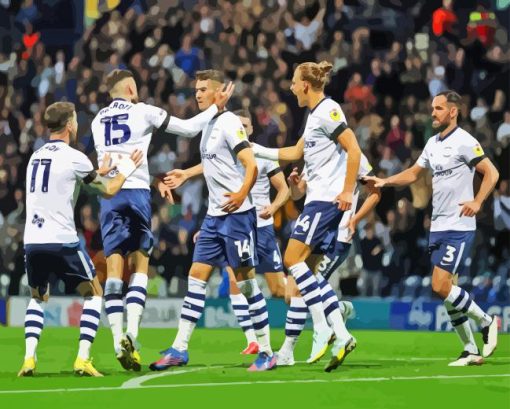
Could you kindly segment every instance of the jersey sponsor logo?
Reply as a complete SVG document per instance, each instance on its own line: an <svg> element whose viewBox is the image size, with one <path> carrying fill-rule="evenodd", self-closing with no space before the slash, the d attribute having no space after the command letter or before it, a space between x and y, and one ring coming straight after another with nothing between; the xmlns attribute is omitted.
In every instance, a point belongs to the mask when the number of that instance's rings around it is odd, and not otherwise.
<svg viewBox="0 0 510 409"><path fill-rule="evenodd" d="M216 159L217 154L202 153L201 156L202 159L212 160Z"/></svg>
<svg viewBox="0 0 510 409"><path fill-rule="evenodd" d="M340 121L341 117L341 115L339 111L335 108L336 109L331 110L329 114L331 119L336 122Z"/></svg>
<svg viewBox="0 0 510 409"><path fill-rule="evenodd" d="M305 149L310 148L312 148L316 146L316 141L307 141L306 143L305 141L304 147Z"/></svg>
<svg viewBox="0 0 510 409"><path fill-rule="evenodd" d="M437 172L434 173L434 177L438 177L449 176L454 172L450 169L446 170Z"/></svg>
<svg viewBox="0 0 510 409"><path fill-rule="evenodd" d="M40 217L36 214L35 213L32 220L32 224L37 225L38 228L42 228L45 222L45 219L41 217Z"/></svg>
<svg viewBox="0 0 510 409"><path fill-rule="evenodd" d="M473 151L476 156L479 157L485 154L482 148L478 143L474 148L473 146Z"/></svg>
<svg viewBox="0 0 510 409"><path fill-rule="evenodd" d="M237 137L240 139L245 139L247 138L245 129L243 128L239 128L236 133Z"/></svg>

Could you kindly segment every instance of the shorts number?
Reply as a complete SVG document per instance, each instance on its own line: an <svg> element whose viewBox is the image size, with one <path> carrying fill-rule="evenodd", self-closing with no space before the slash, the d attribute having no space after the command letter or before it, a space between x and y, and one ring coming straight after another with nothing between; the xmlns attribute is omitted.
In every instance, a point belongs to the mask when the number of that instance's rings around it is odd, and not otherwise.
<svg viewBox="0 0 510 409"><path fill-rule="evenodd" d="M450 245L447 245L446 248L446 254L443 256L442 261L446 263L450 263L453 262L455 256L454 254L456 250L456 248Z"/></svg>
<svg viewBox="0 0 510 409"><path fill-rule="evenodd" d="M323 258L319 264L318 269L319 272L321 273L326 271L331 261L332 261L328 256L324 255Z"/></svg>
<svg viewBox="0 0 510 409"><path fill-rule="evenodd" d="M128 125L124 123L118 123L120 122L128 120L129 116L128 114L121 114L108 117L103 117L100 122L105 124L105 146L116 145L121 144L129 140L131 136L131 131ZM112 131L122 131L122 136L112 137Z"/></svg>
<svg viewBox="0 0 510 409"><path fill-rule="evenodd" d="M302 218L300 216L296 222L295 228L300 227L302 228L303 232L309 231L308 230L310 226L310 220L309 222L310 216L307 215Z"/></svg>
<svg viewBox="0 0 510 409"><path fill-rule="evenodd" d="M251 258L253 255L253 245L252 247L253 239L253 235L251 231L250 234L250 239L240 240L234 241L235 246L236 245L238 252L239 257L244 260L247 259Z"/></svg>

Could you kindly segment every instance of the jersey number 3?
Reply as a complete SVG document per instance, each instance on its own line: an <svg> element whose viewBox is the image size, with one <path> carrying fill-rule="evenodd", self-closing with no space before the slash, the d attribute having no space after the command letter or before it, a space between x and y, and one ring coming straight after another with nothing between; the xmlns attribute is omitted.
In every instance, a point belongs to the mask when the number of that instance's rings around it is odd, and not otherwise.
<svg viewBox="0 0 510 409"><path fill-rule="evenodd" d="M105 146L116 145L121 144L129 140L131 136L131 131L128 125L124 123L120 123L125 121L129 118L129 114L121 114L108 117L103 117L100 122L105 124ZM112 136L112 132L117 132L116 136Z"/></svg>
<svg viewBox="0 0 510 409"><path fill-rule="evenodd" d="M39 166L44 166L42 185L41 189L43 193L48 193L48 185L49 181L50 169L52 161L51 159L34 159L32 162L32 168L30 188L30 192L35 192L35 188L36 178Z"/></svg>

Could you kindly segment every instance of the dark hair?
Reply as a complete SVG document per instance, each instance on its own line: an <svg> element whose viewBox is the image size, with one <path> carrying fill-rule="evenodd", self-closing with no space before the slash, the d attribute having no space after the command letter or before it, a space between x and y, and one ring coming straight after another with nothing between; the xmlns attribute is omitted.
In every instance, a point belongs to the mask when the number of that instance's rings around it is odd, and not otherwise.
<svg viewBox="0 0 510 409"><path fill-rule="evenodd" d="M436 97L439 96L445 96L448 103L451 103L455 105L459 110L462 102L462 97L456 92L452 90L448 90L437 94Z"/></svg>
<svg viewBox="0 0 510 409"><path fill-rule="evenodd" d="M221 71L210 69L207 70L197 71L195 75L196 80L207 80L216 81L220 83L224 83L224 75Z"/></svg>
<svg viewBox="0 0 510 409"><path fill-rule="evenodd" d="M250 119L251 122L252 118L252 117L248 109L240 109L233 111L234 114L240 117L246 118Z"/></svg>
<svg viewBox="0 0 510 409"><path fill-rule="evenodd" d="M117 83L127 78L134 78L134 76L132 72L128 70L116 69L115 69L108 74L106 78L105 83L106 86L109 91L112 90Z"/></svg>
<svg viewBox="0 0 510 409"><path fill-rule="evenodd" d="M70 102L57 102L48 106L45 111L44 116L44 121L51 133L58 132L62 130L70 119L73 117L75 110L75 105Z"/></svg>

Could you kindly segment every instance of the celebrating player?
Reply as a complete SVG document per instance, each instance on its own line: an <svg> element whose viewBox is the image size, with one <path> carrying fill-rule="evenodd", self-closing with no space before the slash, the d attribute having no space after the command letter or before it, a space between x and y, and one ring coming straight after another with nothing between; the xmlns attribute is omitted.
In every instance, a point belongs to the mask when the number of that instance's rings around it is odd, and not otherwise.
<svg viewBox="0 0 510 409"><path fill-rule="evenodd" d="M278 209L285 204L289 197L289 190L278 162L257 158L258 175L251 192L257 215L257 225L256 246L259 263L255 268L257 274L264 274L272 297L283 298L285 291L285 279L283 269L281 253L276 238L273 225L274 221L273 216ZM246 354L257 354L259 350L254 325L250 317L249 306L245 296L240 292L234 275L231 269L227 269L230 281L230 297L233 310L246 337L248 345L241 353ZM174 189L186 182L188 172L179 169L169 172L165 180L170 188ZM253 130L251 116L248 110L233 111L239 118L247 133L248 137L252 136ZM276 190L277 194L273 202L270 201L270 182ZM195 172L191 169L189 173L198 173L203 168L200 163Z"/></svg>
<svg viewBox="0 0 510 409"><path fill-rule="evenodd" d="M47 107L44 115L44 119L50 131L50 141L33 153L28 163L26 184L27 190L27 210L24 237L26 268L32 297L27 307L25 322L25 335L26 349L24 362L18 376L33 376L36 365L36 351L39 339L44 323L44 309L49 297L48 280L50 273L55 273L70 287L75 288L84 297L84 301L80 324L79 352L74 364L74 371L79 375L102 376L94 367L90 358L90 349L98 328L102 304L102 289L95 274L95 269L86 251L78 240L74 218L75 193L82 183L87 184L99 193L110 198L119 191L126 180L142 162L142 151L133 151L131 158L115 156L116 177L107 180L100 175L113 170L109 155L105 155L103 167L96 172L90 160L82 153L70 146L76 142L77 122L74 104L67 102L57 102Z"/></svg>
<svg viewBox="0 0 510 409"><path fill-rule="evenodd" d="M351 209L353 197L361 156L361 152L354 134L347 125L339 104L331 99L325 97L324 90L332 65L327 62L315 63L309 62L300 64L294 72L291 89L297 98L299 107L308 107L310 111L306 123L303 135L295 146L278 149L265 148L255 144L254 149L257 156L266 158L292 161L304 158L306 168L307 190L304 210L296 222L284 256L284 263L294 278L312 317L314 328L312 352L307 362L312 363L318 361L326 352L332 333L324 312L322 301L327 295L316 280L306 261L316 247L331 239L337 230L344 212ZM336 338L332 351L332 359L330 364L338 366L356 346L355 340L346 329L339 310L336 294L332 294L336 301L333 306L331 325ZM341 156L344 149L348 156Z"/></svg>
<svg viewBox="0 0 510 409"><path fill-rule="evenodd" d="M92 129L95 147L98 154L98 160L102 161L105 154L124 153L137 148L143 152L143 163L128 179L119 194L111 199L102 199L101 204L101 231L107 266L107 278L105 286L105 306L112 333L116 357L124 368L138 371L142 368L137 339L139 326L145 304L149 255L153 245L153 236L151 231L150 178L147 159L147 153L153 131L160 130L192 138L223 108L233 91L232 83L224 90L220 86L215 93L213 101L207 110L188 120L184 120L171 116L161 109L138 101L138 91L132 73L126 70L114 70L107 76L106 85L113 100L108 107L101 109L92 122ZM135 271L131 276L126 297L127 323L127 332L123 334L124 307L122 297L123 282L122 280L125 258Z"/></svg>
<svg viewBox="0 0 510 409"><path fill-rule="evenodd" d="M257 165L244 128L239 118L230 111L222 111L203 129L200 147L202 166L196 166L185 171L187 179L203 172L209 193L209 202L208 211L200 230L200 234L194 249L193 260L188 279L188 292L184 300L177 335L171 347L164 351L162 358L149 367L154 370L163 370L173 366L186 365L188 361L188 343L197 322L201 317L204 307L207 281L216 266L233 269L241 293L247 298L251 317L255 328L260 351L257 360L250 366L249 371L262 371L272 369L276 366L276 359L271 349L269 338L269 327L266 303L256 281L254 268L258 263L256 247L256 212L250 192L257 178ZM201 110L209 109L214 100L214 94L223 82L223 74L215 70L197 71L196 78L196 99Z"/></svg>
<svg viewBox="0 0 510 409"><path fill-rule="evenodd" d="M464 348L459 358L448 365L453 366L481 365L484 357L491 356L497 345L498 317L490 316L481 309L465 290L456 285L455 276L465 271L465 261L470 254L476 231L476 215L496 184L499 177L499 173L474 137L458 126L457 122L461 101L460 95L453 91L445 91L437 95L432 102L432 114L433 126L439 133L429 139L422 153L415 164L408 169L388 178L366 177L375 183L375 187L396 186L405 186L413 183L429 168L433 173L433 208L429 242L429 250L433 266L432 279L432 290L442 298L452 324L460 338ZM482 356L475 342L468 317L480 324L484 343ZM473 191L473 181L475 170L484 176L479 190L475 197Z"/></svg>

